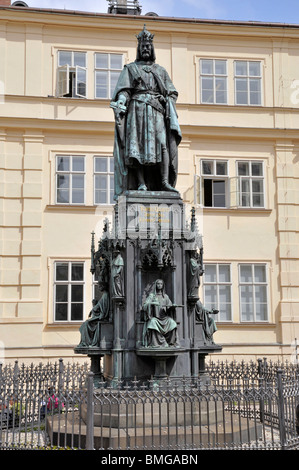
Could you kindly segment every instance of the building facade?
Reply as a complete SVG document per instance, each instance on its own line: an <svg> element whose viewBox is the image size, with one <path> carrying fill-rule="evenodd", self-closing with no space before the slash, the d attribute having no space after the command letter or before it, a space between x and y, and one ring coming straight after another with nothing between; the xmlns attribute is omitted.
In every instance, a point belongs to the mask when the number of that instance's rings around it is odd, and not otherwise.
<svg viewBox="0 0 299 470"><path fill-rule="evenodd" d="M177 108L183 138L179 148L179 174L177 186L186 205L196 207L203 236L205 272L200 290L201 298L206 306L219 308L215 341L224 348L214 359L250 360L259 357L293 359L296 341L299 335L299 80L299 26L274 24L194 20L135 15L94 14L61 10L48 10L6 5L2 0L0 8L0 272L0 338L3 358L8 362L17 359L28 362L59 359L79 361L73 350L80 340L79 327L91 309L95 284L90 272L90 233L101 236L104 218L111 217L113 206L113 160L114 118L110 98L122 67L136 58L136 35L145 25L154 34L157 62L167 69L179 94Z"/></svg>

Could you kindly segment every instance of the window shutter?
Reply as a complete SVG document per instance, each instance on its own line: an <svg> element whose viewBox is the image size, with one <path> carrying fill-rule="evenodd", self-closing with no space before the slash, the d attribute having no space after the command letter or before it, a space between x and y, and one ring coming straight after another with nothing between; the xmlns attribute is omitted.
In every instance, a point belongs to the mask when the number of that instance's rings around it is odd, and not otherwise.
<svg viewBox="0 0 299 470"><path fill-rule="evenodd" d="M78 66L76 66L76 72L75 83L76 95L82 97L82 98L86 98L87 94L86 95L87 84L86 75L87 77L86 69L82 67Z"/></svg>
<svg viewBox="0 0 299 470"><path fill-rule="evenodd" d="M230 199L230 208L236 208L240 206L240 178L238 177L233 177L229 179Z"/></svg>
<svg viewBox="0 0 299 470"><path fill-rule="evenodd" d="M69 94L69 65L63 65L65 66L60 66L57 71L58 75L57 86L57 95L58 97L62 97Z"/></svg>
<svg viewBox="0 0 299 470"><path fill-rule="evenodd" d="M194 176L194 203L198 205L202 205L203 204L202 197L202 177L196 174Z"/></svg>

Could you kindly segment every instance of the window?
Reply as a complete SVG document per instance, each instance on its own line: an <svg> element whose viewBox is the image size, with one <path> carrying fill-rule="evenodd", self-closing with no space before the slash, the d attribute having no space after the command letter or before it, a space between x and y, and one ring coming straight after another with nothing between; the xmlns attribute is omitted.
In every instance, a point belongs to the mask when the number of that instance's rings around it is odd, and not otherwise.
<svg viewBox="0 0 299 470"><path fill-rule="evenodd" d="M113 204L114 200L114 161L112 157L95 157L94 162L94 200L95 204Z"/></svg>
<svg viewBox="0 0 299 470"><path fill-rule="evenodd" d="M57 95L61 97L86 98L87 94L87 80L86 57L86 52L58 51L58 76L57 81L58 85L57 90Z"/></svg>
<svg viewBox="0 0 299 470"><path fill-rule="evenodd" d="M61 321L83 321L84 301L84 263L76 262L55 262L55 284L54 301L55 305L54 312L54 320L58 322Z"/></svg>
<svg viewBox="0 0 299 470"><path fill-rule="evenodd" d="M103 99L111 99L119 76L123 66L123 57L121 54L95 53L95 97Z"/></svg>
<svg viewBox="0 0 299 470"><path fill-rule="evenodd" d="M216 160L202 160L201 163L200 193L200 203L204 205L204 207L227 207L227 191L228 169L228 165L226 161Z"/></svg>
<svg viewBox="0 0 299 470"><path fill-rule="evenodd" d="M240 301L241 321L255 322L258 321L267 321L268 317L267 285L266 272L266 264L240 264L239 269L239 285Z"/></svg>
<svg viewBox="0 0 299 470"><path fill-rule="evenodd" d="M85 178L85 161L83 156L56 156L56 203L61 204L84 204L85 194L84 186Z"/></svg>
<svg viewBox="0 0 299 470"><path fill-rule="evenodd" d="M239 204L243 207L264 207L264 179L263 162L247 161L242 162L237 162L237 173L239 180L239 194L240 199Z"/></svg>
<svg viewBox="0 0 299 470"><path fill-rule="evenodd" d="M200 71L201 93L201 103L226 104L227 102L227 60L209 59L200 59Z"/></svg>
<svg viewBox="0 0 299 470"><path fill-rule="evenodd" d="M261 62L257 61L241 61L237 60L239 61L235 61L235 100L236 104L241 105L261 105Z"/></svg>
<svg viewBox="0 0 299 470"><path fill-rule="evenodd" d="M219 312L215 320L224 321L231 321L232 319L231 281L231 269L230 264L206 264L204 267L203 289L204 295L204 306L208 309L216 308Z"/></svg>

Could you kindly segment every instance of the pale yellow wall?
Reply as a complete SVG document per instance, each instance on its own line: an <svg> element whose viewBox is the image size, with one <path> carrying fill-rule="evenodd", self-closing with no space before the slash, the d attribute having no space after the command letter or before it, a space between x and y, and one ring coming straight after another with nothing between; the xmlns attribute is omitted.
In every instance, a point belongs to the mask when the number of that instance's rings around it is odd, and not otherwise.
<svg viewBox="0 0 299 470"><path fill-rule="evenodd" d="M93 230L100 231L102 219L111 213L111 206L97 207L93 205L92 163L94 155L112 155L114 125L109 100L94 100L94 52L122 52L127 63L136 59L136 35L144 25L144 18L117 18L21 12L2 10L0 24L0 51L4 66L0 66L0 81L4 83L5 96L0 105L0 283L0 340L5 343L7 359L21 358L25 360L65 357L74 360L73 348L79 341L79 325L58 325L53 322L53 265L56 260L85 261L85 307L88 316L92 298L92 279L90 273L90 234ZM146 18L147 28L155 33L156 60L167 69L179 93L177 109L183 137L179 150L179 171L178 186L185 201L190 207L194 202L194 174L198 174L200 158L228 160L230 176L235 177L236 159L262 160L265 166L266 208L262 210L221 209L203 209L201 221L204 240L204 257L206 262L231 262L233 278L233 323L218 325L215 341L223 345L222 358L254 358L266 355L273 357L290 356L293 339L299 336L299 269L298 208L299 150L297 130L299 126L299 95L293 87L299 64L299 29L290 29L229 25L198 25L186 22L171 22ZM239 262L264 262L268 264L269 322L265 324L244 324L240 323L237 272ZM55 206L55 158L57 154L86 155L86 206ZM65 99L56 97L56 79L57 53L59 49L87 51L88 99ZM260 107L234 106L233 63L235 59L260 60L262 64L263 103ZM224 58L228 60L228 105L200 105L199 58Z"/></svg>

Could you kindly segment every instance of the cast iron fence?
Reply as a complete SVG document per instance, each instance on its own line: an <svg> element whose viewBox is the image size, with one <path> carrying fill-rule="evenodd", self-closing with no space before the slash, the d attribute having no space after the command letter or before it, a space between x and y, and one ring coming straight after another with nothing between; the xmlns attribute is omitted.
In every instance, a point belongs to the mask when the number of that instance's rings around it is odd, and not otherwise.
<svg viewBox="0 0 299 470"><path fill-rule="evenodd" d="M145 383L134 379L129 383L118 382L109 385L103 381L95 387L93 382L94 378L87 364L64 364L61 359L58 364L19 366L17 361L14 366L0 366L0 449L48 449L155 450L244 449L299 449L299 366L287 363L272 363L265 360L248 363L209 363L207 368L211 383L207 384L196 378L166 379L158 382L153 379Z"/></svg>

